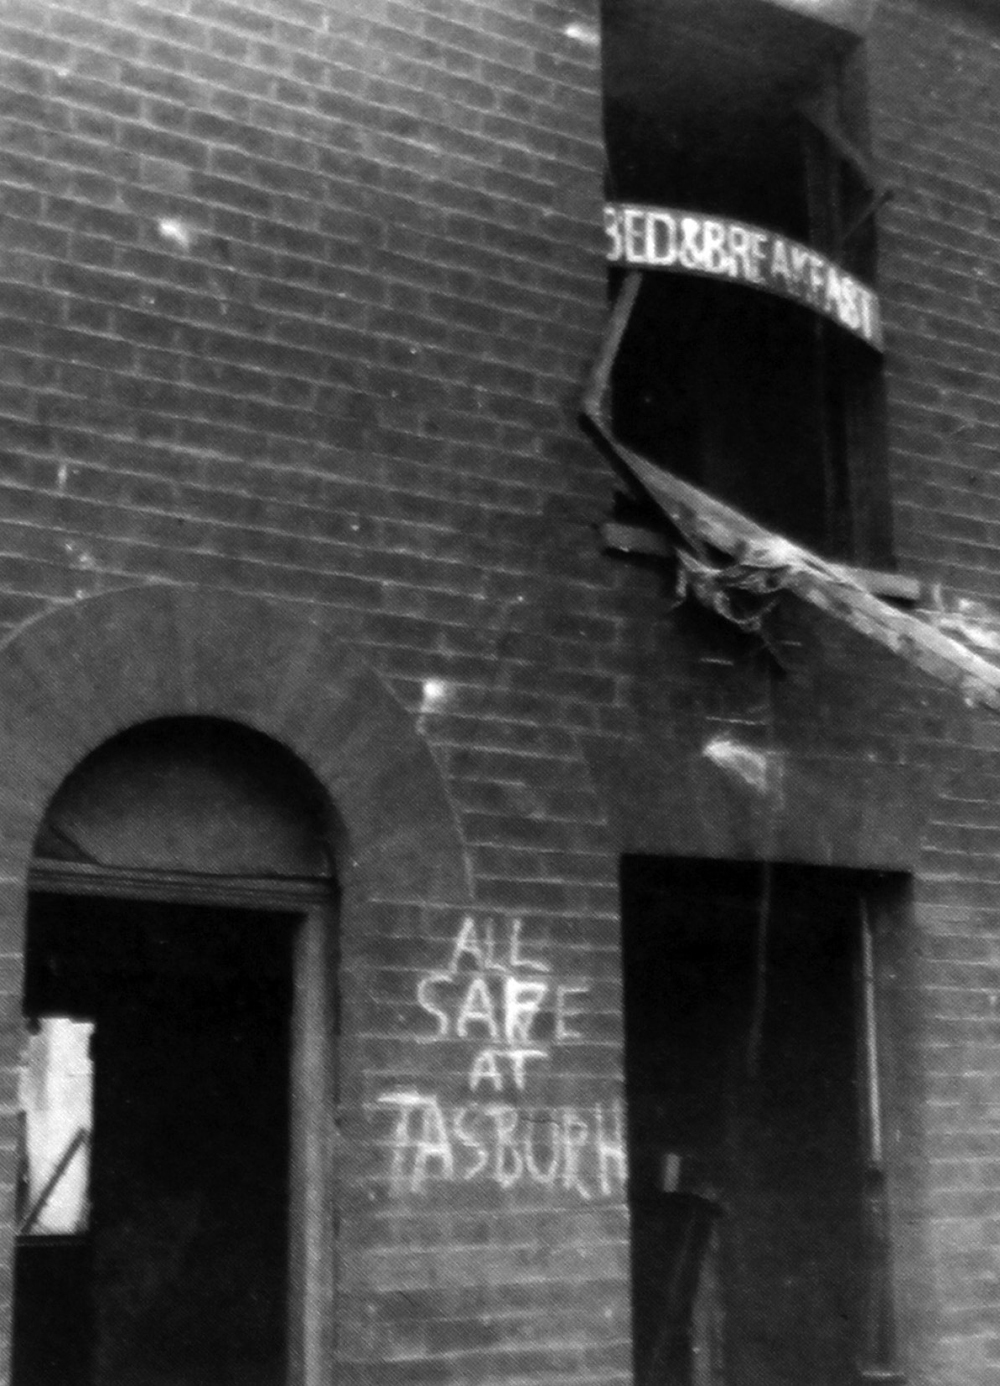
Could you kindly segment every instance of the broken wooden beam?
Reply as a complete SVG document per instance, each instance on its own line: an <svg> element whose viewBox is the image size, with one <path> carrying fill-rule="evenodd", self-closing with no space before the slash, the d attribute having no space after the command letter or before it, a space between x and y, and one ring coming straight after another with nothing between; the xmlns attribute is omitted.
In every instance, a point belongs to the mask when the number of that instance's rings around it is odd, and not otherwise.
<svg viewBox="0 0 1000 1386"><path fill-rule="evenodd" d="M610 520L598 526L606 549L628 555L666 559L673 555L674 549L666 535L659 531L645 526ZM868 592L891 602L915 606L923 600L923 587L919 580L907 575L847 565L835 565L848 577Z"/></svg>
<svg viewBox="0 0 1000 1386"><path fill-rule="evenodd" d="M585 390L582 413L634 485L638 486L696 551L707 545L739 563L780 573L782 587L945 684L957 689L969 705L984 705L1000 713L1000 666L978 655L925 616L901 610L871 592L850 568L831 562L755 522L743 512L663 468L626 446L615 435L607 408L611 370L634 307L642 279L641 270L626 275Z"/></svg>

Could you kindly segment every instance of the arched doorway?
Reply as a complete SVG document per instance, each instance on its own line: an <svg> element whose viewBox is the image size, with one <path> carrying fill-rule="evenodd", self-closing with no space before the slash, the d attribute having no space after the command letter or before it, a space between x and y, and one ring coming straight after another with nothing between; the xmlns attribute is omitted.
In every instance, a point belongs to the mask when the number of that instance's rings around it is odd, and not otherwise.
<svg viewBox="0 0 1000 1386"><path fill-rule="evenodd" d="M364 987L364 951L415 903L467 906L473 894L471 868L445 779L409 712L353 642L342 614L295 602L154 583L63 604L17 629L0 647L0 952L0 987L11 1014L0 1027L0 1069L12 1083L21 1059L21 971L29 888L51 891L56 873L80 896L97 882L93 864L63 860L56 866L38 833L56 793L89 754L132 726L165 718L196 717L235 723L267 736L305 768L344 828L336 842L344 1060L337 1075L340 1128L299 1142L304 1227L326 1230L323 1178L329 1163L345 1171L345 1187L359 1190L368 1175L366 1084L360 1040L375 1004ZM331 1261L322 1237L300 1235L301 1254L291 1264L303 1288L290 1294L299 1306L287 1349L290 1386L318 1386L337 1378L337 1360L355 1363L371 1352L369 1270L360 1251L371 1236L372 1211L363 1196L343 1200L336 1232L340 1267L335 1294L324 1269ZM0 1301L12 1301L13 1199L0 1217ZM118 866L131 898L143 898L152 880L169 886L169 873L154 864L132 874ZM241 906L240 880L201 873L201 890L223 890L222 904ZM0 1141L12 1150L16 1137L16 1103L0 1107ZM0 1380L8 1381L9 1312L0 1316ZM300 1073L324 1073L321 1053L304 1055ZM302 1099L303 1109L321 1122L322 1105ZM324 1164L324 1142L337 1144L337 1161ZM319 1001L307 998L295 1012L305 1016ZM295 908L310 915L314 902L297 898ZM321 1024L305 1024L306 1035L321 1033ZM312 1077L301 1080L309 1095L316 1089Z"/></svg>
<svg viewBox="0 0 1000 1386"><path fill-rule="evenodd" d="M28 1061L21 1080L23 1134L15 1275L14 1382L23 1386L59 1381L67 1386L204 1386L239 1382L270 1386L311 1379L306 1363L324 1358L323 1326L333 1290L336 1162L326 1144L337 1102L335 1043L337 936L333 857L339 830L324 792L299 761L275 741L236 723L206 717L172 717L139 724L104 743L70 773L51 801L38 834L30 879L23 996Z"/></svg>

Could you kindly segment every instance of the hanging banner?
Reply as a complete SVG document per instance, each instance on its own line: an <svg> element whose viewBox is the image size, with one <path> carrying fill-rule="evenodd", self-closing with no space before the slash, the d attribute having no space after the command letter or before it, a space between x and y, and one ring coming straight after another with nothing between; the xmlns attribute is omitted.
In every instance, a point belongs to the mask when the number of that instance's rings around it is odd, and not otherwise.
<svg viewBox="0 0 1000 1386"><path fill-rule="evenodd" d="M879 301L874 291L814 249L767 229L719 216L632 204L610 203L604 208L609 263L632 268L695 274L751 286L803 304L824 315L880 351L884 345Z"/></svg>

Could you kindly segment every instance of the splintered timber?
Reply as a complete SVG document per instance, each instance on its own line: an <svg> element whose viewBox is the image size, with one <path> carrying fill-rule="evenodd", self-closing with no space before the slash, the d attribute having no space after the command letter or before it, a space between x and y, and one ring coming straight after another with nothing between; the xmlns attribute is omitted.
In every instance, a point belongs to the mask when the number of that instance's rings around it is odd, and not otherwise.
<svg viewBox="0 0 1000 1386"><path fill-rule="evenodd" d="M696 274L755 287L804 304L828 317L879 350L883 344L881 314L877 296L871 289L815 250L769 230L738 221L687 211L613 203L605 205L608 262L631 268Z"/></svg>

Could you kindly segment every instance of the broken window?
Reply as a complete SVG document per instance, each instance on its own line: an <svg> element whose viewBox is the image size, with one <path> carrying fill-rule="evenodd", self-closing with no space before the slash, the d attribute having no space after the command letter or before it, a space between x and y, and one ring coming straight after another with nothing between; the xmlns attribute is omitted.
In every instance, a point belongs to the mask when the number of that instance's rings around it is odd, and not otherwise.
<svg viewBox="0 0 1000 1386"><path fill-rule="evenodd" d="M66 1016L49 1016L29 1021L25 1036L24 1057L19 1078L19 1112L21 1139L19 1154L17 1227L18 1237L79 1236L87 1231L89 1211L89 1150L92 1127L92 1069L90 1049L93 1024Z"/></svg>
<svg viewBox="0 0 1000 1386"><path fill-rule="evenodd" d="M673 217L660 234L701 237L671 262L665 240L644 271L644 281L610 377L613 427L621 442L787 536L824 554L878 567L889 562L888 500L883 480L881 398L877 334L860 322L874 298L861 287L874 275L873 211L879 197L866 158L864 70L856 40L804 14L760 0L668 0L616 0L605 4L604 71L609 194L612 206L665 208ZM763 254L760 232L782 240L760 276L751 253ZM611 217L611 247L624 228Z"/></svg>
<svg viewBox="0 0 1000 1386"><path fill-rule="evenodd" d="M628 858L622 872L623 939L635 1373L637 1386L741 1386L806 1379L815 1386L838 1386L854 1377L857 1362L886 1348L868 1341L870 1233L867 1221L877 1163L871 1144L864 979L864 877L822 868Z"/></svg>

